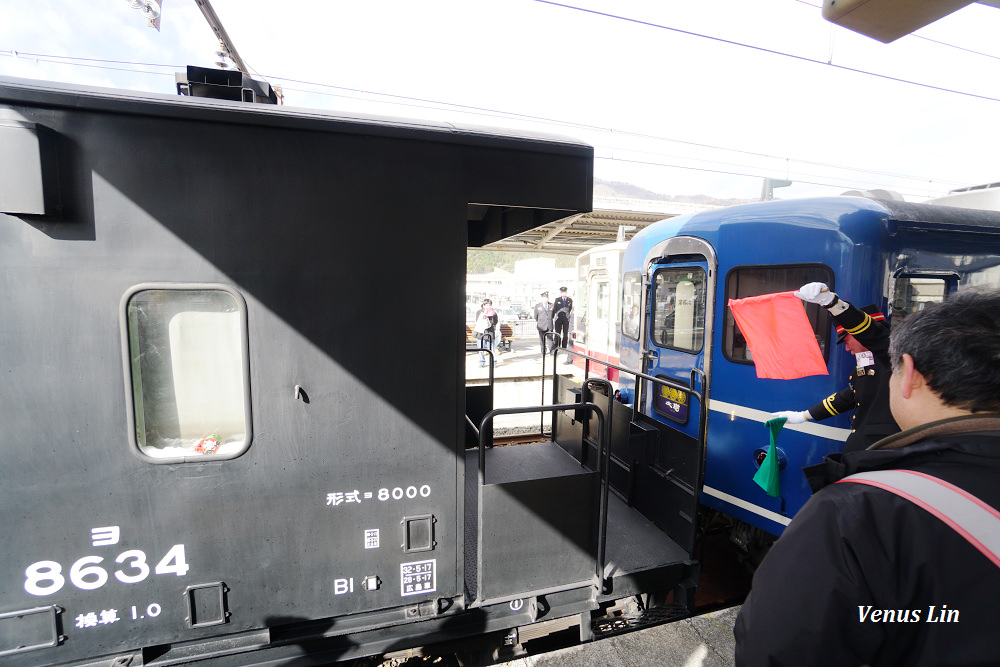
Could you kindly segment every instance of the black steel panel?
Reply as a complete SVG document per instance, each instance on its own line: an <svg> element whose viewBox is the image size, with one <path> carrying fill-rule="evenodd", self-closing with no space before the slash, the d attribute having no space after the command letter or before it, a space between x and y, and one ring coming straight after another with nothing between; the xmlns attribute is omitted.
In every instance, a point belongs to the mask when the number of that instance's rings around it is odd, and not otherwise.
<svg viewBox="0 0 1000 667"><path fill-rule="evenodd" d="M633 501L636 508L649 518L672 539L690 554L694 552L694 544L697 527L697 494L675 478L649 466L637 466L634 472L636 488Z"/></svg>
<svg viewBox="0 0 1000 667"><path fill-rule="evenodd" d="M12 110L0 108L0 198L0 212L18 215L55 216L60 213L60 193L58 173L58 162L53 138L46 127L20 120L20 115Z"/></svg>
<svg viewBox="0 0 1000 667"><path fill-rule="evenodd" d="M317 113L231 109L222 103L150 97L144 100L56 91L57 85L1 82L0 102L18 104L18 113L56 135L68 215L54 222L0 214L0 298L5 326L0 327L0 453L5 465L0 499L0 613L58 604L64 644L11 657L10 665L84 662L84 658L229 635L255 636L260 628L303 626L318 634L352 625L340 620L368 613L386 623L407 617L404 610L461 596L462 525L459 496L465 412L461 282L464 278L468 203L472 202L555 209L590 197L590 158L581 146L397 124L325 119ZM133 455L127 424L120 303L129 289L144 283L228 285L245 299L253 442L235 459L156 464ZM406 279L438 297L425 300L421 327L403 323L385 309L388 295L400 293L398 268L405 266ZM436 516L428 551L404 553L406 517ZM224 599L199 589L186 595L189 587L225 581ZM546 183L524 177L553 170L554 196L546 200ZM378 588L361 588L374 575L382 582Z"/></svg>
<svg viewBox="0 0 1000 667"><path fill-rule="evenodd" d="M569 476L494 484L483 487L483 585L482 596L491 599L513 596L522 597L525 593L590 580L596 574L599 475L595 473L582 473Z"/></svg>
<svg viewBox="0 0 1000 667"><path fill-rule="evenodd" d="M630 462L634 455L631 438L633 409L611 398L605 398L599 395L594 397L594 401L601 405L608 405L612 412L612 423L611 453L623 461Z"/></svg>
<svg viewBox="0 0 1000 667"><path fill-rule="evenodd" d="M465 387L466 413L473 424L478 428L486 414L493 409L493 386L486 384ZM479 437L475 430L467 422L465 443L465 447L478 447ZM492 442L492 431L487 437L487 446Z"/></svg>
<svg viewBox="0 0 1000 667"><path fill-rule="evenodd" d="M655 465L662 471L671 471L673 476L693 489L699 486L698 482L704 454L699 445L698 440L671 428L665 428L647 416L643 422L658 429L660 435L657 440Z"/></svg>
<svg viewBox="0 0 1000 667"><path fill-rule="evenodd" d="M577 460L593 468L593 459L585 459L586 451L583 445L583 411L576 411L575 413L563 412L554 413L552 427L552 440ZM569 404L582 402L582 390L579 383L565 376L556 375L556 403Z"/></svg>
<svg viewBox="0 0 1000 667"><path fill-rule="evenodd" d="M464 220L468 214L468 203L539 209L539 219L548 221L591 210L593 202L593 149L589 145L561 136L441 122L381 116L343 115L315 110L131 91L84 87L0 76L0 103L27 108L39 106L70 111L132 115L160 120L175 119L213 124L252 126L323 132L425 142L434 145L455 145L473 149L454 180L464 191L461 207ZM479 160L478 149L494 150L497 154L495 160ZM245 192L266 193L247 187ZM406 160L403 166L415 167ZM512 162L520 163L511 171Z"/></svg>

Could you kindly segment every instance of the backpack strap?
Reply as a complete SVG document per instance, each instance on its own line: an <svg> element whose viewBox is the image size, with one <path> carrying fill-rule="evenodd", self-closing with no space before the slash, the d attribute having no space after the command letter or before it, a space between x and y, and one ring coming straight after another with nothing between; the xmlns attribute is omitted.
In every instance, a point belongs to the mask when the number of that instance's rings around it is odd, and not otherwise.
<svg viewBox="0 0 1000 667"><path fill-rule="evenodd" d="M838 481L837 483L851 482L865 484L886 490L908 500L937 517L966 540L1000 568L1000 512L982 500L962 489L934 476L910 470L895 469L864 472L852 475Z"/></svg>

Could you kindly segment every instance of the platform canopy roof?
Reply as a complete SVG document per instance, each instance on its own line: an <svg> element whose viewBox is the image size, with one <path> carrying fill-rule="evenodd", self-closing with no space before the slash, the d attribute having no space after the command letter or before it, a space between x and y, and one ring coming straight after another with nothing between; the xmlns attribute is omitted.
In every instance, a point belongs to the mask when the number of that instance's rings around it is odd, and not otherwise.
<svg viewBox="0 0 1000 667"><path fill-rule="evenodd" d="M570 216L485 245L477 249L576 255L594 247L614 242L619 238L619 228L624 227L624 239L628 240L641 229L660 220L710 209L718 206L668 201L658 201L594 196L594 211Z"/></svg>

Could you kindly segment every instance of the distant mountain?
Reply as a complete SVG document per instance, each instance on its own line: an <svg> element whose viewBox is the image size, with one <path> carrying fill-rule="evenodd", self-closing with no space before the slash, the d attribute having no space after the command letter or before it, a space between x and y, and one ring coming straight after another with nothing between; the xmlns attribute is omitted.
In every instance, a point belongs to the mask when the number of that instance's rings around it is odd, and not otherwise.
<svg viewBox="0 0 1000 667"><path fill-rule="evenodd" d="M554 259L556 268L575 268L575 257L562 255L505 251L488 251L467 249L467 273L476 274L488 273L496 269L500 269L513 272L516 261L527 259L536 259L540 257L548 257Z"/></svg>
<svg viewBox="0 0 1000 667"><path fill-rule="evenodd" d="M757 200L749 199L720 199L705 195L678 195L670 196L654 192L629 183L606 181L595 177L594 182L594 195L604 197L615 197L646 200L718 205L725 206L752 202Z"/></svg>

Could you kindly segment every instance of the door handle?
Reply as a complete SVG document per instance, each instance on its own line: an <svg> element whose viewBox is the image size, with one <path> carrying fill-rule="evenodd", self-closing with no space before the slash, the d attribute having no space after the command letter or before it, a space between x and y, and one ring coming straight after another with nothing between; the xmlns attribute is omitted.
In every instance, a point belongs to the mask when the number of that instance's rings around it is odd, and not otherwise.
<svg viewBox="0 0 1000 667"><path fill-rule="evenodd" d="M648 350L646 353L647 358L650 359L658 359L658 352L654 350Z"/></svg>

